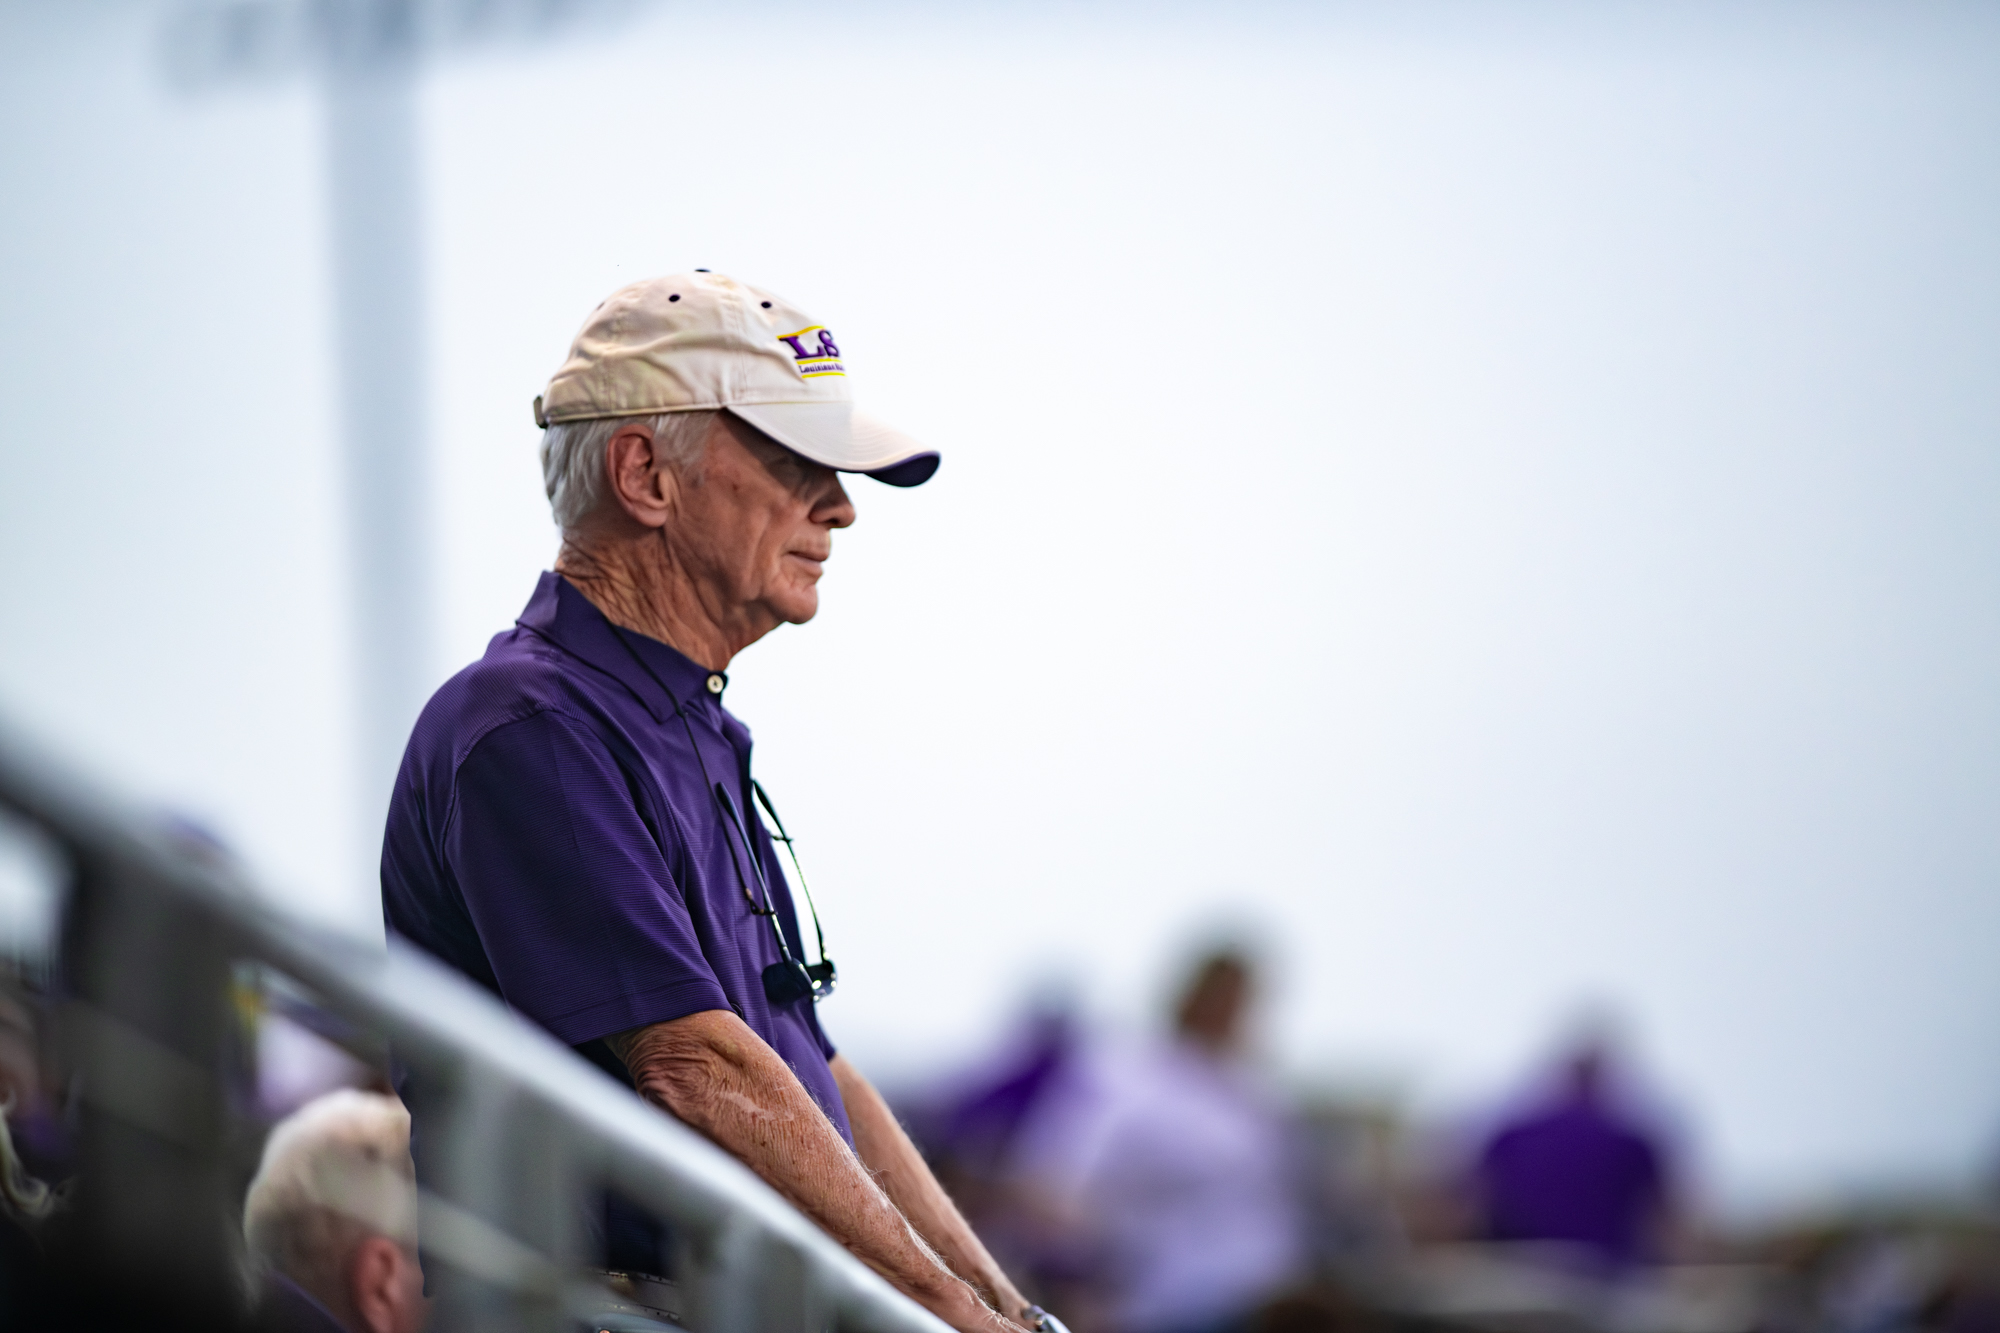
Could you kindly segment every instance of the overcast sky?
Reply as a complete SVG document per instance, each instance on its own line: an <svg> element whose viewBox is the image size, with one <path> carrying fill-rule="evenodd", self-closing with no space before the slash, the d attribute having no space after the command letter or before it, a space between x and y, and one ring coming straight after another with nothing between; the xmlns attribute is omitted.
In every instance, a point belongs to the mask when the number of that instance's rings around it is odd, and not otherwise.
<svg viewBox="0 0 2000 1333"><path fill-rule="evenodd" d="M1183 944L1213 922L1260 934L1278 963L1267 1041L1284 1067L1451 1111L1511 1087L1580 1003L1615 1004L1698 1137L1708 1188L1739 1205L1898 1180L1965 1181L2000 1158L2000 375L2000 16L1984 5L1645 6L1408 6L1394 22L1339 6L657 7L612 35L461 59L431 73L422 102L440 681L512 621L553 552L528 407L587 311L622 282L699 264L776 289L836 330L860 401L945 452L937 481L911 493L859 482L814 625L781 631L734 663L730 698L813 872L844 983L822 1017L862 1064L899 1079L972 1055L1037 984L1064 980L1110 1019L1144 1018ZM357 804L319 102L307 83L189 97L161 79L156 5L0 3L0 399L10 406L0 498L0 709L131 789L210 822L300 911L371 930L378 830Z"/></svg>

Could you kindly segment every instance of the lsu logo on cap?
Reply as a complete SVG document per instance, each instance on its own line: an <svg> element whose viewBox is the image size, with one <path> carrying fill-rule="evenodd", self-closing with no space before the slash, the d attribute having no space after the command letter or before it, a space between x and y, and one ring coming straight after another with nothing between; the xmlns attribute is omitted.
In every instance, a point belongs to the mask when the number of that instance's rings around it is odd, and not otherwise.
<svg viewBox="0 0 2000 1333"><path fill-rule="evenodd" d="M831 333L822 326L810 326L790 334L778 336L778 340L790 346L794 353L795 365L802 377L807 378L829 375L844 375L844 368L839 359L840 352ZM816 340L808 341L809 336L815 334Z"/></svg>

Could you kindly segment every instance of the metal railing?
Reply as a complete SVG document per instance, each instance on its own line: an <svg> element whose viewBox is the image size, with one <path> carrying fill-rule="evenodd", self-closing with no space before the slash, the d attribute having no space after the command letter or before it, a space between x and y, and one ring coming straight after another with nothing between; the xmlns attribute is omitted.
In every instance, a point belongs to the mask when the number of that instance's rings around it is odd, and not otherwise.
<svg viewBox="0 0 2000 1333"><path fill-rule="evenodd" d="M427 1156L438 1164L420 1201L421 1232L435 1303L431 1327L444 1332L575 1329L608 1295L588 1270L581 1218L607 1185L667 1223L683 1324L696 1333L944 1333L946 1326L857 1261L735 1159L633 1094L482 989L419 951L392 942L385 952L290 921L268 905L237 868L145 814L105 795L0 726L0 805L45 833L64 855L65 898L55 972L60 1000L52 1057L77 1095L76 1246L91 1270L143 1291L149 1308L233 1323L242 1317L242 1257L236 1234L246 1129L241 1108L242 1030L233 1002L247 968L271 968L310 992L316 1003L381 1040L432 1089L424 1127Z"/></svg>

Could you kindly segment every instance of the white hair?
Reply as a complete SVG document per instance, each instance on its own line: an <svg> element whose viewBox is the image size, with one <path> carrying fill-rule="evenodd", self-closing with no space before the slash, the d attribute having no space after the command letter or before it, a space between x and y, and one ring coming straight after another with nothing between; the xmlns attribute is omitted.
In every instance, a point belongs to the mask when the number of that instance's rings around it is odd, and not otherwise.
<svg viewBox="0 0 2000 1333"><path fill-rule="evenodd" d="M381 1235L413 1248L417 1241L417 1191L409 1147L411 1117L395 1097L344 1089L314 1100L277 1125L266 1142L259 1168L245 1199L244 1232L251 1254L315 1294L344 1290L346 1269L358 1244L369 1235Z"/></svg>
<svg viewBox="0 0 2000 1333"><path fill-rule="evenodd" d="M610 439L621 429L637 423L651 429L657 461L687 469L699 463L718 409L698 409L643 416L612 417L554 423L547 427L540 445L545 487L557 526L566 534L574 532L603 502L607 493L606 452Z"/></svg>

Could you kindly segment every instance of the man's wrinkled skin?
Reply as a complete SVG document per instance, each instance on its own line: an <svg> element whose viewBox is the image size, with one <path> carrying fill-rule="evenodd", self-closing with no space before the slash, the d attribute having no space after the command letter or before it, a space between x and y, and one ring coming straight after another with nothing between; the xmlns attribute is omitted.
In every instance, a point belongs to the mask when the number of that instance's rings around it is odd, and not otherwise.
<svg viewBox="0 0 2000 1333"><path fill-rule="evenodd" d="M1019 1327L996 1311L1020 1312L1026 1305L929 1171L875 1088L841 1056L830 1062L856 1142L852 1150L775 1051L733 1012L713 1009L609 1038L643 1096L733 1153L871 1268L963 1333L1019 1333ZM721 672L737 653L782 623L805 623L818 611L818 584L836 529L850 526L856 513L836 471L799 457L726 412L716 416L703 456L686 469L657 460L649 427L635 423L612 436L605 455L610 497L565 543L555 567L615 624L667 643L695 662Z"/></svg>
<svg viewBox="0 0 2000 1333"><path fill-rule="evenodd" d="M618 432L608 444L606 461L613 499L567 539L555 567L615 623L667 643L692 660L719 672L742 650L782 623L806 623L818 610L817 584L831 551L833 530L852 525L856 514L836 471L796 455L736 418L718 413L703 457L687 470L656 464L650 430L639 424Z"/></svg>

